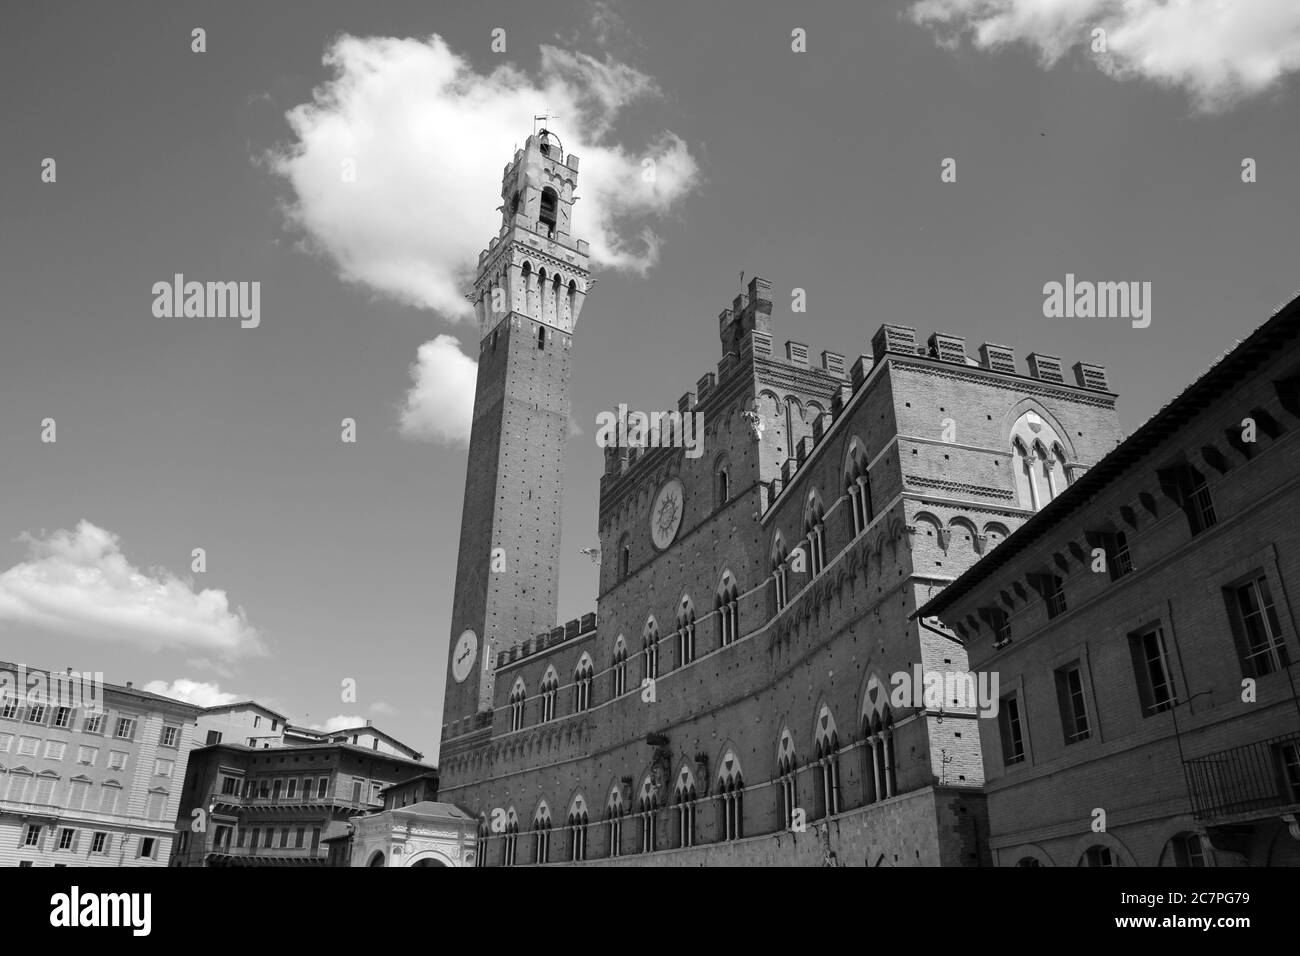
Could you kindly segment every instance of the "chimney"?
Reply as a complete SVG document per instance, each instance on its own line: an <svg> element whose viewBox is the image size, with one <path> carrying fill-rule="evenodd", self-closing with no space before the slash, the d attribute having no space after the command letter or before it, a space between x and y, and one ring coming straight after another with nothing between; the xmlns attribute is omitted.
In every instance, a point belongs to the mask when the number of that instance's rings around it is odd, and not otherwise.
<svg viewBox="0 0 1300 956"><path fill-rule="evenodd" d="M1059 358L1041 353L1028 353L1027 358L1031 376L1039 380L1052 382L1063 383L1064 379L1062 372L1061 362Z"/></svg>
<svg viewBox="0 0 1300 956"><path fill-rule="evenodd" d="M1017 374L1014 351L1006 346L989 343L985 343L980 346L979 352L981 363L984 367L992 371L1011 374Z"/></svg>
<svg viewBox="0 0 1300 956"><path fill-rule="evenodd" d="M883 324L872 338L873 354L875 361L879 362L888 352L893 352L916 356L916 333L914 328L896 325Z"/></svg>
<svg viewBox="0 0 1300 956"><path fill-rule="evenodd" d="M823 370L837 377L843 378L845 371L845 357L840 354L822 350L821 357L822 366Z"/></svg>
<svg viewBox="0 0 1300 956"><path fill-rule="evenodd" d="M808 349L806 345L801 343L791 341L787 341L786 346L786 358L790 363L804 367L808 367Z"/></svg>

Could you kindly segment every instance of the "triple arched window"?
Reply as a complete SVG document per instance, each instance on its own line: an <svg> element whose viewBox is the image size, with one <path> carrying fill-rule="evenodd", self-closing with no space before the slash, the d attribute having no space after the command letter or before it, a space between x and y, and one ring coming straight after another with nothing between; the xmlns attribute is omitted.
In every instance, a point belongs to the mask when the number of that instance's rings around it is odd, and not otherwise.
<svg viewBox="0 0 1300 956"><path fill-rule="evenodd" d="M545 723L556 718L556 704L559 684L557 675L553 668L548 668L540 687L541 705L541 722Z"/></svg>
<svg viewBox="0 0 1300 956"><path fill-rule="evenodd" d="M774 581L775 603L775 608L778 613L786 606L789 597L788 584L788 575L787 550L781 535L778 529L774 537L770 557L771 570Z"/></svg>
<svg viewBox="0 0 1300 956"><path fill-rule="evenodd" d="M677 814L678 830L678 846L682 848L695 846L696 824L696 787L693 775L685 765L680 771L674 789L673 803Z"/></svg>
<svg viewBox="0 0 1300 956"><path fill-rule="evenodd" d="M718 785L718 797L720 805L721 834L724 841L737 840L743 836L743 798L744 784L739 760L730 749L724 756L719 770Z"/></svg>
<svg viewBox="0 0 1300 956"><path fill-rule="evenodd" d="M825 567L825 535L824 510L819 494L814 489L809 495L805 509L804 528L808 551L809 572L812 578L816 578Z"/></svg>
<svg viewBox="0 0 1300 956"><path fill-rule="evenodd" d="M627 651L626 642L621 634L615 644L612 662L613 696L617 697L622 695L626 692L627 674Z"/></svg>
<svg viewBox="0 0 1300 956"><path fill-rule="evenodd" d="M582 712L588 710L591 705L591 690L594 677L594 665L589 655L584 652L574 673L574 712Z"/></svg>
<svg viewBox="0 0 1300 956"><path fill-rule="evenodd" d="M738 587L730 571L724 571L715 596L715 603L719 621L719 633L720 645L725 647L737 640L739 635L738 606Z"/></svg>
<svg viewBox="0 0 1300 956"><path fill-rule="evenodd" d="M851 441L846 457L845 472L846 492L849 498L852 535L855 538L863 532L873 519L873 514L867 457L859 440L855 438Z"/></svg>
<svg viewBox="0 0 1300 956"><path fill-rule="evenodd" d="M523 729L524 724L524 708L527 697L526 688L522 678L517 678L512 688L509 699L511 718L511 732Z"/></svg>
<svg viewBox="0 0 1300 956"><path fill-rule="evenodd" d="M679 666L684 666L695 661L695 612L691 601L688 595L684 595L679 605L677 613L677 620L678 656Z"/></svg>
<svg viewBox="0 0 1300 956"><path fill-rule="evenodd" d="M657 623L652 616L647 621L643 631L643 637L644 679L657 680L659 673L659 643L660 637Z"/></svg>
<svg viewBox="0 0 1300 956"><path fill-rule="evenodd" d="M1063 443L1054 429L1036 412L1030 410L1023 413L1013 426L1011 432L1012 457L1016 487L1020 506L1028 510L1038 511L1060 494L1069 484L1068 467Z"/></svg>

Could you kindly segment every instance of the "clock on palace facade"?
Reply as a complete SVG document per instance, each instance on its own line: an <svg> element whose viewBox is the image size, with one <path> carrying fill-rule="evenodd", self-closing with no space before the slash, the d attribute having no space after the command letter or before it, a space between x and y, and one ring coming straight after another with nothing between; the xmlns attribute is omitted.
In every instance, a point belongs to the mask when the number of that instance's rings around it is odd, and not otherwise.
<svg viewBox="0 0 1300 956"><path fill-rule="evenodd" d="M653 545L659 550L664 550L673 542L681 524L683 514L684 488L680 480L674 477L664 484L655 497L650 516L650 528Z"/></svg>
<svg viewBox="0 0 1300 956"><path fill-rule="evenodd" d="M459 637L454 650L452 670L454 679L459 683L464 681L471 672L475 662L478 646L478 641L475 632L467 629Z"/></svg>

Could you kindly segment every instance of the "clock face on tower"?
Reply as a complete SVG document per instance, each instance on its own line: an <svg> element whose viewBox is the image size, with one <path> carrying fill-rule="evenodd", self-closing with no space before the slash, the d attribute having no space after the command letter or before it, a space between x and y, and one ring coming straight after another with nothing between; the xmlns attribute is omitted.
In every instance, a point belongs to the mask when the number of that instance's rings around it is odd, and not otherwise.
<svg viewBox="0 0 1300 956"><path fill-rule="evenodd" d="M459 683L464 681L472 671L476 658L478 646L478 641L475 631L466 629L458 639L453 654L452 670L454 679Z"/></svg>
<svg viewBox="0 0 1300 956"><path fill-rule="evenodd" d="M684 489L680 480L674 477L664 484L655 497L650 516L650 527L652 542L657 549L664 550L673 542L681 524L683 512Z"/></svg>

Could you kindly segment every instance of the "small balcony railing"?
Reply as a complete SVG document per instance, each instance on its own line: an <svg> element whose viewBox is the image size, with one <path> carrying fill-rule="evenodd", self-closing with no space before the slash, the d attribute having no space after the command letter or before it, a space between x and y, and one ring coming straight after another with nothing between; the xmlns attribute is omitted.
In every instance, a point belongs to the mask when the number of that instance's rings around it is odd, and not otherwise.
<svg viewBox="0 0 1300 956"><path fill-rule="evenodd" d="M1254 813L1300 803L1300 733L1292 733L1224 750L1185 761L1184 767L1197 819L1212 819Z"/></svg>

